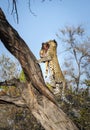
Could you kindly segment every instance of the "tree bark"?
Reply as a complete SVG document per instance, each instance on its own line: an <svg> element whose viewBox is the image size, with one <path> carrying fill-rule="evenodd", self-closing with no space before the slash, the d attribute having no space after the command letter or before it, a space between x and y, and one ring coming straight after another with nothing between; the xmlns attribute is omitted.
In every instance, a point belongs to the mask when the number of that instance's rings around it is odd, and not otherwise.
<svg viewBox="0 0 90 130"><path fill-rule="evenodd" d="M78 130L78 129L75 125L67 116L58 106L55 99L53 94L49 91L45 84L40 67L35 56L33 54L24 41L19 35L15 29L9 24L2 10L0 8L0 38L5 47L18 59L21 64L22 67L26 77L26 82L24 85L24 87L21 92L22 92L21 95L20 99L18 99L21 103L22 104L26 105L32 113L36 118L42 125L46 130ZM0 100L5 100L5 98L1 97ZM14 100L14 104L16 103L17 106L18 102ZM13 102L13 100L10 101ZM8 100L10 100L9 98Z"/></svg>

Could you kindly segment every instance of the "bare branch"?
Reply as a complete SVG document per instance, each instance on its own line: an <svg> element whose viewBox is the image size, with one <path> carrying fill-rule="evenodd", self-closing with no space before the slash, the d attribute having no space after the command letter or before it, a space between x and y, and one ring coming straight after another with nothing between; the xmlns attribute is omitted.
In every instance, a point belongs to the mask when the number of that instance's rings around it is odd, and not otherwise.
<svg viewBox="0 0 90 130"><path fill-rule="evenodd" d="M13 12L15 11L17 22L18 24L19 20L18 15L17 5L17 1L15 0L13 0L13 2L12 7L13 5L11 14L15 13Z"/></svg>
<svg viewBox="0 0 90 130"><path fill-rule="evenodd" d="M33 16L38 16L32 11L31 7L31 3L30 0L28 1L29 5L28 3L30 12Z"/></svg>

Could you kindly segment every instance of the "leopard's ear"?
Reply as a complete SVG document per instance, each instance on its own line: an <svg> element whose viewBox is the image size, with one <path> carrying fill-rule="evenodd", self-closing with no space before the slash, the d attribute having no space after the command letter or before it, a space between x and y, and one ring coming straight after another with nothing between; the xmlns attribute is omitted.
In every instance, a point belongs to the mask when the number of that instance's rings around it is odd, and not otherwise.
<svg viewBox="0 0 90 130"><path fill-rule="evenodd" d="M55 42L57 47L57 42L54 38L53 42L54 40L54 44Z"/></svg>
<svg viewBox="0 0 90 130"><path fill-rule="evenodd" d="M57 43L55 39L52 40L56 43Z"/></svg>

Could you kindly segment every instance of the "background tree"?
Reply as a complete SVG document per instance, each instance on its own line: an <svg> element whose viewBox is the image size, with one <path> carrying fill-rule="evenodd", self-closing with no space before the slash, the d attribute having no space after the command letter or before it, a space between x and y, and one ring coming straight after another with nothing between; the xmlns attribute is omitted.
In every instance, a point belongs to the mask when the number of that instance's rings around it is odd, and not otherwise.
<svg viewBox="0 0 90 130"><path fill-rule="evenodd" d="M67 56L64 63L66 71L65 69L66 74L67 78L68 81L69 79L69 83L75 87L77 92L79 89L79 87L84 85L84 82L85 78L88 79L90 79L90 70L89 72L90 67L89 63L90 59L90 40L89 38L85 38L85 30L81 27L83 26L72 27L74 26L70 27L72 26L69 26L65 27L65 29L61 29L60 32L61 33L56 35L63 41L61 43L65 44L64 47L65 47L64 50L66 50Z"/></svg>
<svg viewBox="0 0 90 130"><path fill-rule="evenodd" d="M16 59L14 62L12 58L12 60L7 56L3 54L4 55L0 56L0 80L2 81L9 80L7 79L19 78L20 73L21 69L21 68L18 61Z"/></svg>

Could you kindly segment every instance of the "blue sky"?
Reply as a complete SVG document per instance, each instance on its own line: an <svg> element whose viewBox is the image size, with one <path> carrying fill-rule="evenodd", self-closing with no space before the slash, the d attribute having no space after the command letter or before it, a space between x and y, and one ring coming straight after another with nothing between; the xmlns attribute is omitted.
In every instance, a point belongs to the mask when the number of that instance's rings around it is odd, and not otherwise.
<svg viewBox="0 0 90 130"><path fill-rule="evenodd" d="M15 17L12 15L11 14L11 5L9 8L8 4L8 0L4 0L0 0L0 6L3 10L9 22L17 31L24 40L28 45L36 57L37 58L39 58L39 51L41 47L41 43L47 41L51 39L56 39L56 40L58 43L58 53L63 52L61 51L65 48L60 44L61 41L57 38L56 33L58 33L58 30L63 28L66 26L76 26L82 24L86 31L87 31L87 35L90 35L90 0L52 0L52 2L51 2L48 0L47 1L42 3L41 0L31 0L31 9L35 14L37 16L33 16L30 12L28 6L28 0L18 0L18 5L17 5L19 16L19 22L17 25ZM3 52L4 53L11 56L1 43L0 44L0 56ZM59 55L59 60L62 65L63 57ZM10 1L12 0L9 0Z"/></svg>

